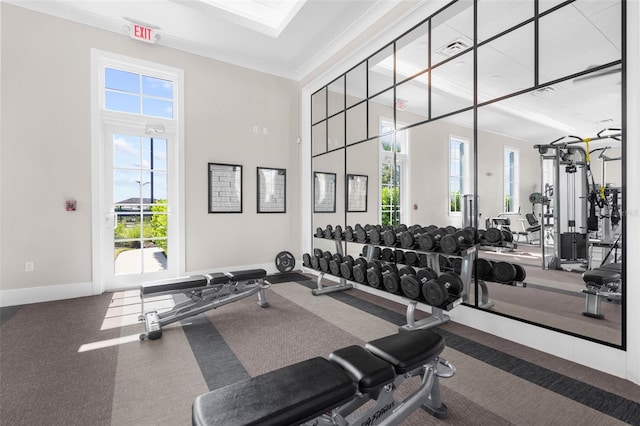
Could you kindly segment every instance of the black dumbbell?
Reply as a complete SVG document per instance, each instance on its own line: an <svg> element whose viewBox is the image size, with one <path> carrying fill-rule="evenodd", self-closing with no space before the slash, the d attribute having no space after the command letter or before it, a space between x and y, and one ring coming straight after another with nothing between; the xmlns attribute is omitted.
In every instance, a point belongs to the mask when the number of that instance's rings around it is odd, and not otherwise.
<svg viewBox="0 0 640 426"><path fill-rule="evenodd" d="M322 228L321 227L317 227L314 236L318 238L323 238L324 236L324 232Z"/></svg>
<svg viewBox="0 0 640 426"><path fill-rule="evenodd" d="M489 243L492 244L500 243L503 240L504 236L502 232L499 228L491 227L484 231L483 236L484 240Z"/></svg>
<svg viewBox="0 0 640 426"><path fill-rule="evenodd" d="M400 279L399 272L394 264L387 264L382 267L383 286L385 290L393 294L398 294L400 291Z"/></svg>
<svg viewBox="0 0 640 426"><path fill-rule="evenodd" d="M332 239L333 237L333 229L332 225L327 225L323 232L323 237L328 239Z"/></svg>
<svg viewBox="0 0 640 426"><path fill-rule="evenodd" d="M325 272L329 272L329 263L332 259L332 255L329 251L325 251L322 256L319 261L320 269L321 271Z"/></svg>
<svg viewBox="0 0 640 426"><path fill-rule="evenodd" d="M367 264L367 271L366 275L368 284L374 288L381 288L383 285L382 264L379 260L373 260Z"/></svg>
<svg viewBox="0 0 640 426"><path fill-rule="evenodd" d="M464 248L467 248L473 245L474 239L474 233L469 230L463 230L457 231L455 233L442 236L440 240L440 247L444 253L455 253L459 251Z"/></svg>
<svg viewBox="0 0 640 426"><path fill-rule="evenodd" d="M383 231L381 236L383 241L385 245L390 246L396 246L396 243L400 240L400 236L405 232L409 232L407 226L403 224L400 224L395 229L390 227Z"/></svg>
<svg viewBox="0 0 640 426"><path fill-rule="evenodd" d="M493 268L493 276L496 281L502 283L510 283L516 279L517 273L516 267L511 263L502 261L494 263Z"/></svg>
<svg viewBox="0 0 640 426"><path fill-rule="evenodd" d="M309 268L311 268L311 255L308 253L304 253L303 256L303 266Z"/></svg>
<svg viewBox="0 0 640 426"><path fill-rule="evenodd" d="M450 225L451 226L446 226L445 229L449 234L453 234L459 230L455 227Z"/></svg>
<svg viewBox="0 0 640 426"><path fill-rule="evenodd" d="M445 228L439 228L431 232L426 232L420 235L418 239L418 242L421 250L426 251L435 251L438 247L442 237L449 234Z"/></svg>
<svg viewBox="0 0 640 426"><path fill-rule="evenodd" d="M449 296L448 291L437 279L430 279L422 284L421 292L422 290L422 295L427 304L437 307L443 305L447 300Z"/></svg>
<svg viewBox="0 0 640 426"><path fill-rule="evenodd" d="M352 256L351 255L347 255L342 258L342 262L339 266L341 276L349 280L353 278L353 270L354 260Z"/></svg>
<svg viewBox="0 0 640 426"><path fill-rule="evenodd" d="M356 282L363 284L367 284L367 268L368 264L365 258L361 257L354 261L352 272L353 277Z"/></svg>
<svg viewBox="0 0 640 426"><path fill-rule="evenodd" d="M503 241L509 242L513 242L513 235L510 231L506 230L503 229L502 232L503 237Z"/></svg>
<svg viewBox="0 0 640 426"><path fill-rule="evenodd" d="M333 230L333 239L338 240L342 240L343 236L343 230L341 226L342 225L336 225L334 229Z"/></svg>
<svg viewBox="0 0 640 426"><path fill-rule="evenodd" d="M340 253L336 253L332 255L332 259L329 262L329 270L331 274L336 276L340 276L341 269L340 267L343 261L343 257Z"/></svg>
<svg viewBox="0 0 640 426"><path fill-rule="evenodd" d="M400 264L404 264L405 262L405 254L403 250L395 250L394 253L394 258L396 263Z"/></svg>
<svg viewBox="0 0 640 426"><path fill-rule="evenodd" d="M526 271L524 267L518 264L513 264L516 269L516 276L514 279L514 281L522 283L526 278Z"/></svg>
<svg viewBox="0 0 640 426"><path fill-rule="evenodd" d="M395 254L393 250L389 248L385 248L381 250L381 259L386 262L391 262L395 261Z"/></svg>
<svg viewBox="0 0 640 426"><path fill-rule="evenodd" d="M440 275L437 279L447 290L449 295L454 296L458 296L462 293L463 289L463 282L460 276L452 272L447 272Z"/></svg>
<svg viewBox="0 0 640 426"><path fill-rule="evenodd" d="M356 241L360 243L365 243L370 242L373 244L380 244L380 230L376 227L369 225L365 225L365 227L356 227L355 231L356 235Z"/></svg>
<svg viewBox="0 0 640 426"><path fill-rule="evenodd" d="M320 262L321 257L315 255L311 257L311 267L316 270L320 270L319 262Z"/></svg>
<svg viewBox="0 0 640 426"><path fill-rule="evenodd" d="M462 258L454 258L450 261L450 265L453 272L459 275L461 274L462 264Z"/></svg>
<svg viewBox="0 0 640 426"><path fill-rule="evenodd" d="M344 239L347 241L354 241L355 239L355 234L353 228L350 226L346 226L344 230Z"/></svg>
<svg viewBox="0 0 640 426"><path fill-rule="evenodd" d="M426 268L428 265L428 256L425 254L419 254L418 257L418 266L422 268Z"/></svg>
<svg viewBox="0 0 640 426"><path fill-rule="evenodd" d="M419 225L413 225L405 231L401 232L398 239L402 248L410 249L416 247L419 236L424 233L431 232L423 228Z"/></svg>
<svg viewBox="0 0 640 426"><path fill-rule="evenodd" d="M404 253L405 260L405 264L409 266L418 266L419 264L419 257L417 253L412 251L408 251Z"/></svg>
<svg viewBox="0 0 640 426"><path fill-rule="evenodd" d="M489 281L493 281L493 262L484 258L477 258L474 263L473 272L474 276L477 276L479 280Z"/></svg>

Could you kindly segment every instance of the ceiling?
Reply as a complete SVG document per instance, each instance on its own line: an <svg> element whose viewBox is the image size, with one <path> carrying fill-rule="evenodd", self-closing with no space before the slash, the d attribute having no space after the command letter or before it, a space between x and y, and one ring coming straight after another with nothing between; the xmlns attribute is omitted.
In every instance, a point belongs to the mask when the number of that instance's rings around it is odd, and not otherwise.
<svg viewBox="0 0 640 426"><path fill-rule="evenodd" d="M8 3L58 17L114 32L128 36L127 28L136 23L153 28L160 37L157 43L170 47L295 80L301 80L329 57L375 22L400 4L400 0L175 0L4 0ZM253 7L248 15L239 15L239 6ZM424 0L403 1L405 10L408 2L413 7L420 5ZM282 23L273 23L279 9L282 9Z"/></svg>

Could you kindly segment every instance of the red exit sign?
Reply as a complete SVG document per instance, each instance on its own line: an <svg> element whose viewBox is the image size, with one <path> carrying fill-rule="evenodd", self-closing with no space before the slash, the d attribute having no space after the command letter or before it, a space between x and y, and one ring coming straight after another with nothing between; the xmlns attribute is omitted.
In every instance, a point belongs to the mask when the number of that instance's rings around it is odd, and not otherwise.
<svg viewBox="0 0 640 426"><path fill-rule="evenodd" d="M155 43L156 38L154 32L153 28L140 25L136 24L132 24L130 32L130 37L134 39L143 41L149 43Z"/></svg>

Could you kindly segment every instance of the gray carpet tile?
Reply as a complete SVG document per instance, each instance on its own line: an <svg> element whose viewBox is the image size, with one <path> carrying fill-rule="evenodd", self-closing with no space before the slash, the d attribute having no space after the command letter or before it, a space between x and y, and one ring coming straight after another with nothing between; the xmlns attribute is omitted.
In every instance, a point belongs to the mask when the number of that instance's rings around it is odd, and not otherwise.
<svg viewBox="0 0 640 426"><path fill-rule="evenodd" d="M182 327L200 368L201 372L210 391L216 389L251 378L237 357L205 314L198 315L181 321Z"/></svg>
<svg viewBox="0 0 640 426"><path fill-rule="evenodd" d="M632 424L640 424L640 404L635 402L537 365L439 328L437 332L445 337L448 347L466 354L502 370L519 377L588 406L617 419ZM330 293L329 296L376 316L398 325L406 324L406 316L354 296L346 292ZM300 283L310 288L315 288L311 283Z"/></svg>
<svg viewBox="0 0 640 426"><path fill-rule="evenodd" d="M19 311L22 307L22 305L17 305L15 306L1 307L0 310L0 325L2 325L3 324Z"/></svg>

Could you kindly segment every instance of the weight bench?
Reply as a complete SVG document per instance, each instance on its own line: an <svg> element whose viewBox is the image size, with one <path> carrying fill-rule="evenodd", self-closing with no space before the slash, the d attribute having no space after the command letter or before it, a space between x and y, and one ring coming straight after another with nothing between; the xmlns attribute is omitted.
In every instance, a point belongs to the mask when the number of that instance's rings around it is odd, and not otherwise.
<svg viewBox="0 0 640 426"><path fill-rule="evenodd" d="M610 300L620 300L622 295L621 292L621 263L609 263L583 273L582 277L586 284L586 288L581 291L586 294L585 305L585 310L582 314L586 316L599 319L605 318L600 309L602 298Z"/></svg>
<svg viewBox="0 0 640 426"><path fill-rule="evenodd" d="M198 396L192 405L192 422L194 426L285 425L302 424L315 425L398 425L417 409L421 407L438 418L447 418L449 408L442 402L439 386L439 377L453 377L456 368L439 356L445 347L445 340L433 331L423 329L396 334L369 342L364 346L349 346L331 353L328 360L319 356ZM401 383L413 376L421 376L421 385L401 402L394 399L394 392ZM372 399L376 403L349 422L346 418Z"/></svg>
<svg viewBox="0 0 640 426"><path fill-rule="evenodd" d="M233 302L258 293L258 304L263 308L268 306L264 292L271 284L265 280L266 271L262 269L249 270L189 276L142 283L140 287L141 309L140 321L145 321L146 332L140 335L140 340L147 338L151 340L159 339L162 335L162 327L166 325ZM144 303L146 298L154 297L169 294L184 294L189 300L178 303L170 310L160 313L156 310L145 311Z"/></svg>

